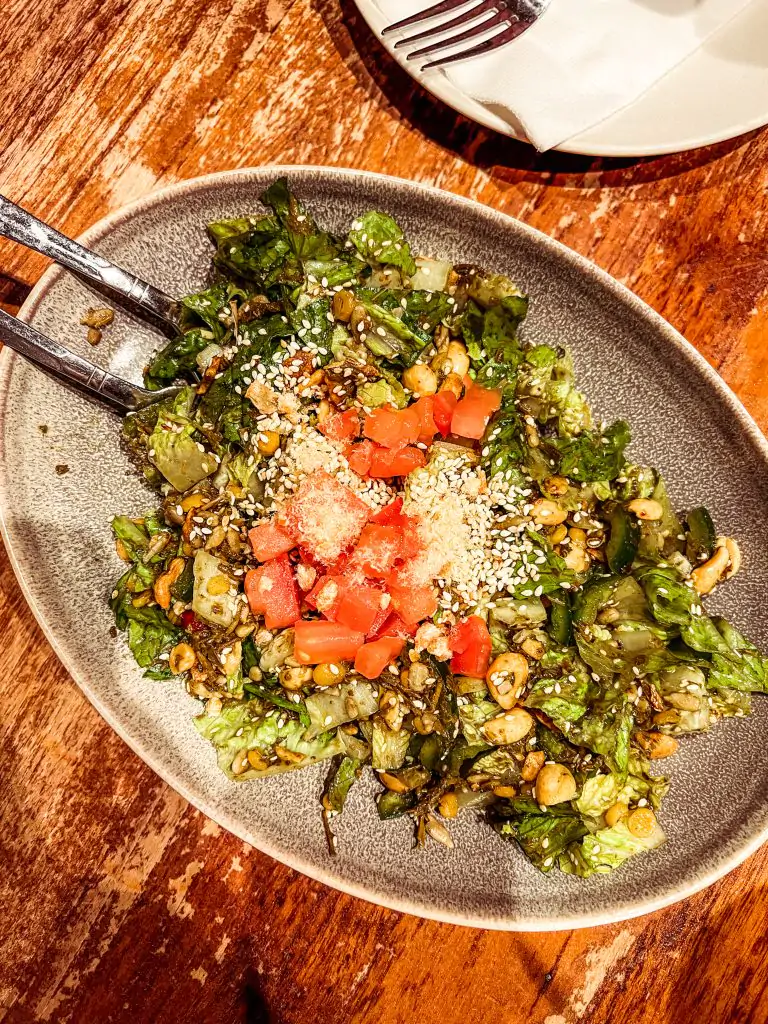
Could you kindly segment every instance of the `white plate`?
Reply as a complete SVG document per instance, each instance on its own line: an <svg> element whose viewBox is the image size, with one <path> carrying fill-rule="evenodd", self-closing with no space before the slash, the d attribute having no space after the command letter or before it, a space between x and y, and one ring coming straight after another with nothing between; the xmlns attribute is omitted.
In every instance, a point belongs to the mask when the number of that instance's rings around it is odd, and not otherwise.
<svg viewBox="0 0 768 1024"><path fill-rule="evenodd" d="M768 123L768 3L746 9L711 43L694 53L633 104L611 117L557 147L560 151L599 156L650 156L687 150L729 139ZM434 69L424 74L391 47L394 40L382 39L381 32L387 22L372 0L354 0L360 13L387 50L420 85L461 114L508 136L521 138L509 123L452 84L442 72Z"/></svg>

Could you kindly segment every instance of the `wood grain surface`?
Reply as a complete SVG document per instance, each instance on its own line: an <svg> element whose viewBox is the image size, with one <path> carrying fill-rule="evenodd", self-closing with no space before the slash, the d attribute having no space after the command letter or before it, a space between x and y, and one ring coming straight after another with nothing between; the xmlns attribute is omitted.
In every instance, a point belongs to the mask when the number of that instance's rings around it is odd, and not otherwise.
<svg viewBox="0 0 768 1024"><path fill-rule="evenodd" d="M374 907L325 888L255 852L192 809L149 770L103 722L62 669L19 593L7 558L0 559L0 759L0 1021L29 1022L353 1024L575 1024L691 1022L757 1024L768 1021L768 848L704 893L661 913L616 926L544 935L498 934L426 922ZM678 157L613 161L535 152L462 120L423 92L389 61L347 0L3 0L0 21L0 191L71 234L160 185L212 171L265 163L320 163L380 170L447 188L505 211L563 241L618 277L682 331L723 375L764 429L768 429L768 130ZM44 259L4 241L0 246L0 303L13 312L44 270Z"/></svg>

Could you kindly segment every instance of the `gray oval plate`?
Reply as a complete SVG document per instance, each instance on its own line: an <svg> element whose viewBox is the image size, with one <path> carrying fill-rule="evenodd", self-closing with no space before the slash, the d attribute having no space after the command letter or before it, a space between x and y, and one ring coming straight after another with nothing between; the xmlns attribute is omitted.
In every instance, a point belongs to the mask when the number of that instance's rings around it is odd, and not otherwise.
<svg viewBox="0 0 768 1024"><path fill-rule="evenodd" d="M26 599L62 661L100 713L144 760L198 808L262 851L334 887L397 910L467 925L505 929L546 930L614 922L661 908L713 882L755 850L768 834L768 759L764 756L768 701L757 697L753 716L720 724L711 734L686 739L668 766L674 782L661 817L669 840L658 852L634 859L616 873L584 881L532 868L513 844L502 842L471 814L451 825L457 848L414 850L409 821L379 822L371 796L372 779L354 789L338 828L339 856L328 855L317 805L323 766L256 783L232 784L217 769L211 748L197 735L190 718L201 707L177 684L144 680L121 640L111 641L107 597L119 570L108 523L115 512L140 513L153 505L153 495L133 476L118 445L118 419L63 389L6 350L0 368L0 502L5 540ZM768 644L764 603L768 525L768 446L748 414L709 366L667 323L618 283L579 256L545 236L495 211L449 194L385 176L321 168L263 168L207 176L157 193L96 224L82 240L172 294L184 294L203 285L211 253L203 226L210 220L257 210L260 190L282 172L323 222L343 231L357 213L376 206L394 214L420 253L479 263L511 275L532 297L527 336L573 347L579 378L601 416L625 416L634 426L633 456L661 468L680 507L707 501L722 532L739 537L746 567L713 603L762 645ZM92 357L78 320L94 297L72 276L53 268L44 275L25 305L22 315L51 336ZM161 339L121 313L94 356L113 372L139 379L141 368Z"/></svg>

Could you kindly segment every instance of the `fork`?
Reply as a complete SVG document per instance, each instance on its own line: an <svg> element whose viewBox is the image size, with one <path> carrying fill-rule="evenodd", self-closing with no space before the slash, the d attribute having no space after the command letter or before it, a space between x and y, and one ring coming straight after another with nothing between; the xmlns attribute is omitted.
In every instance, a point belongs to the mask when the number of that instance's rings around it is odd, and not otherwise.
<svg viewBox="0 0 768 1024"><path fill-rule="evenodd" d="M474 45L428 62L421 67L423 71L487 53L515 39L535 23L548 7L551 0L460 0L443 0L417 14L405 18L385 28L382 34L389 34L463 8L468 8L453 18L397 41L393 48L398 49L443 33L451 29L468 26L465 30L423 46L407 55L407 60L414 60L484 35L494 29L499 29L494 34Z"/></svg>

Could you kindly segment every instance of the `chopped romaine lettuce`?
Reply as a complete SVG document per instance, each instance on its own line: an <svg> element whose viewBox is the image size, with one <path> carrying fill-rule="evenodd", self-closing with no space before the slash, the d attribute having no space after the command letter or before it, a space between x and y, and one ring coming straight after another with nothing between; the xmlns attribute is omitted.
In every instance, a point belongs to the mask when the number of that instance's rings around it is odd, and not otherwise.
<svg viewBox="0 0 768 1024"><path fill-rule="evenodd" d="M194 719L197 729L216 749L219 766L229 777L240 781L277 774L328 759L342 753L343 747L335 732L324 732L308 738L301 723L284 712L273 710L261 713L257 707L258 702L227 701L217 715L203 714ZM235 773L232 768L237 754L251 750L256 751L266 763L266 767L248 767ZM281 758L281 750L299 756L294 759Z"/></svg>
<svg viewBox="0 0 768 1024"><path fill-rule="evenodd" d="M416 273L416 265L411 255L410 247L404 237L403 232L392 217L384 213L372 211L360 217L354 224L348 236L359 252L367 261L397 267L409 276Z"/></svg>

